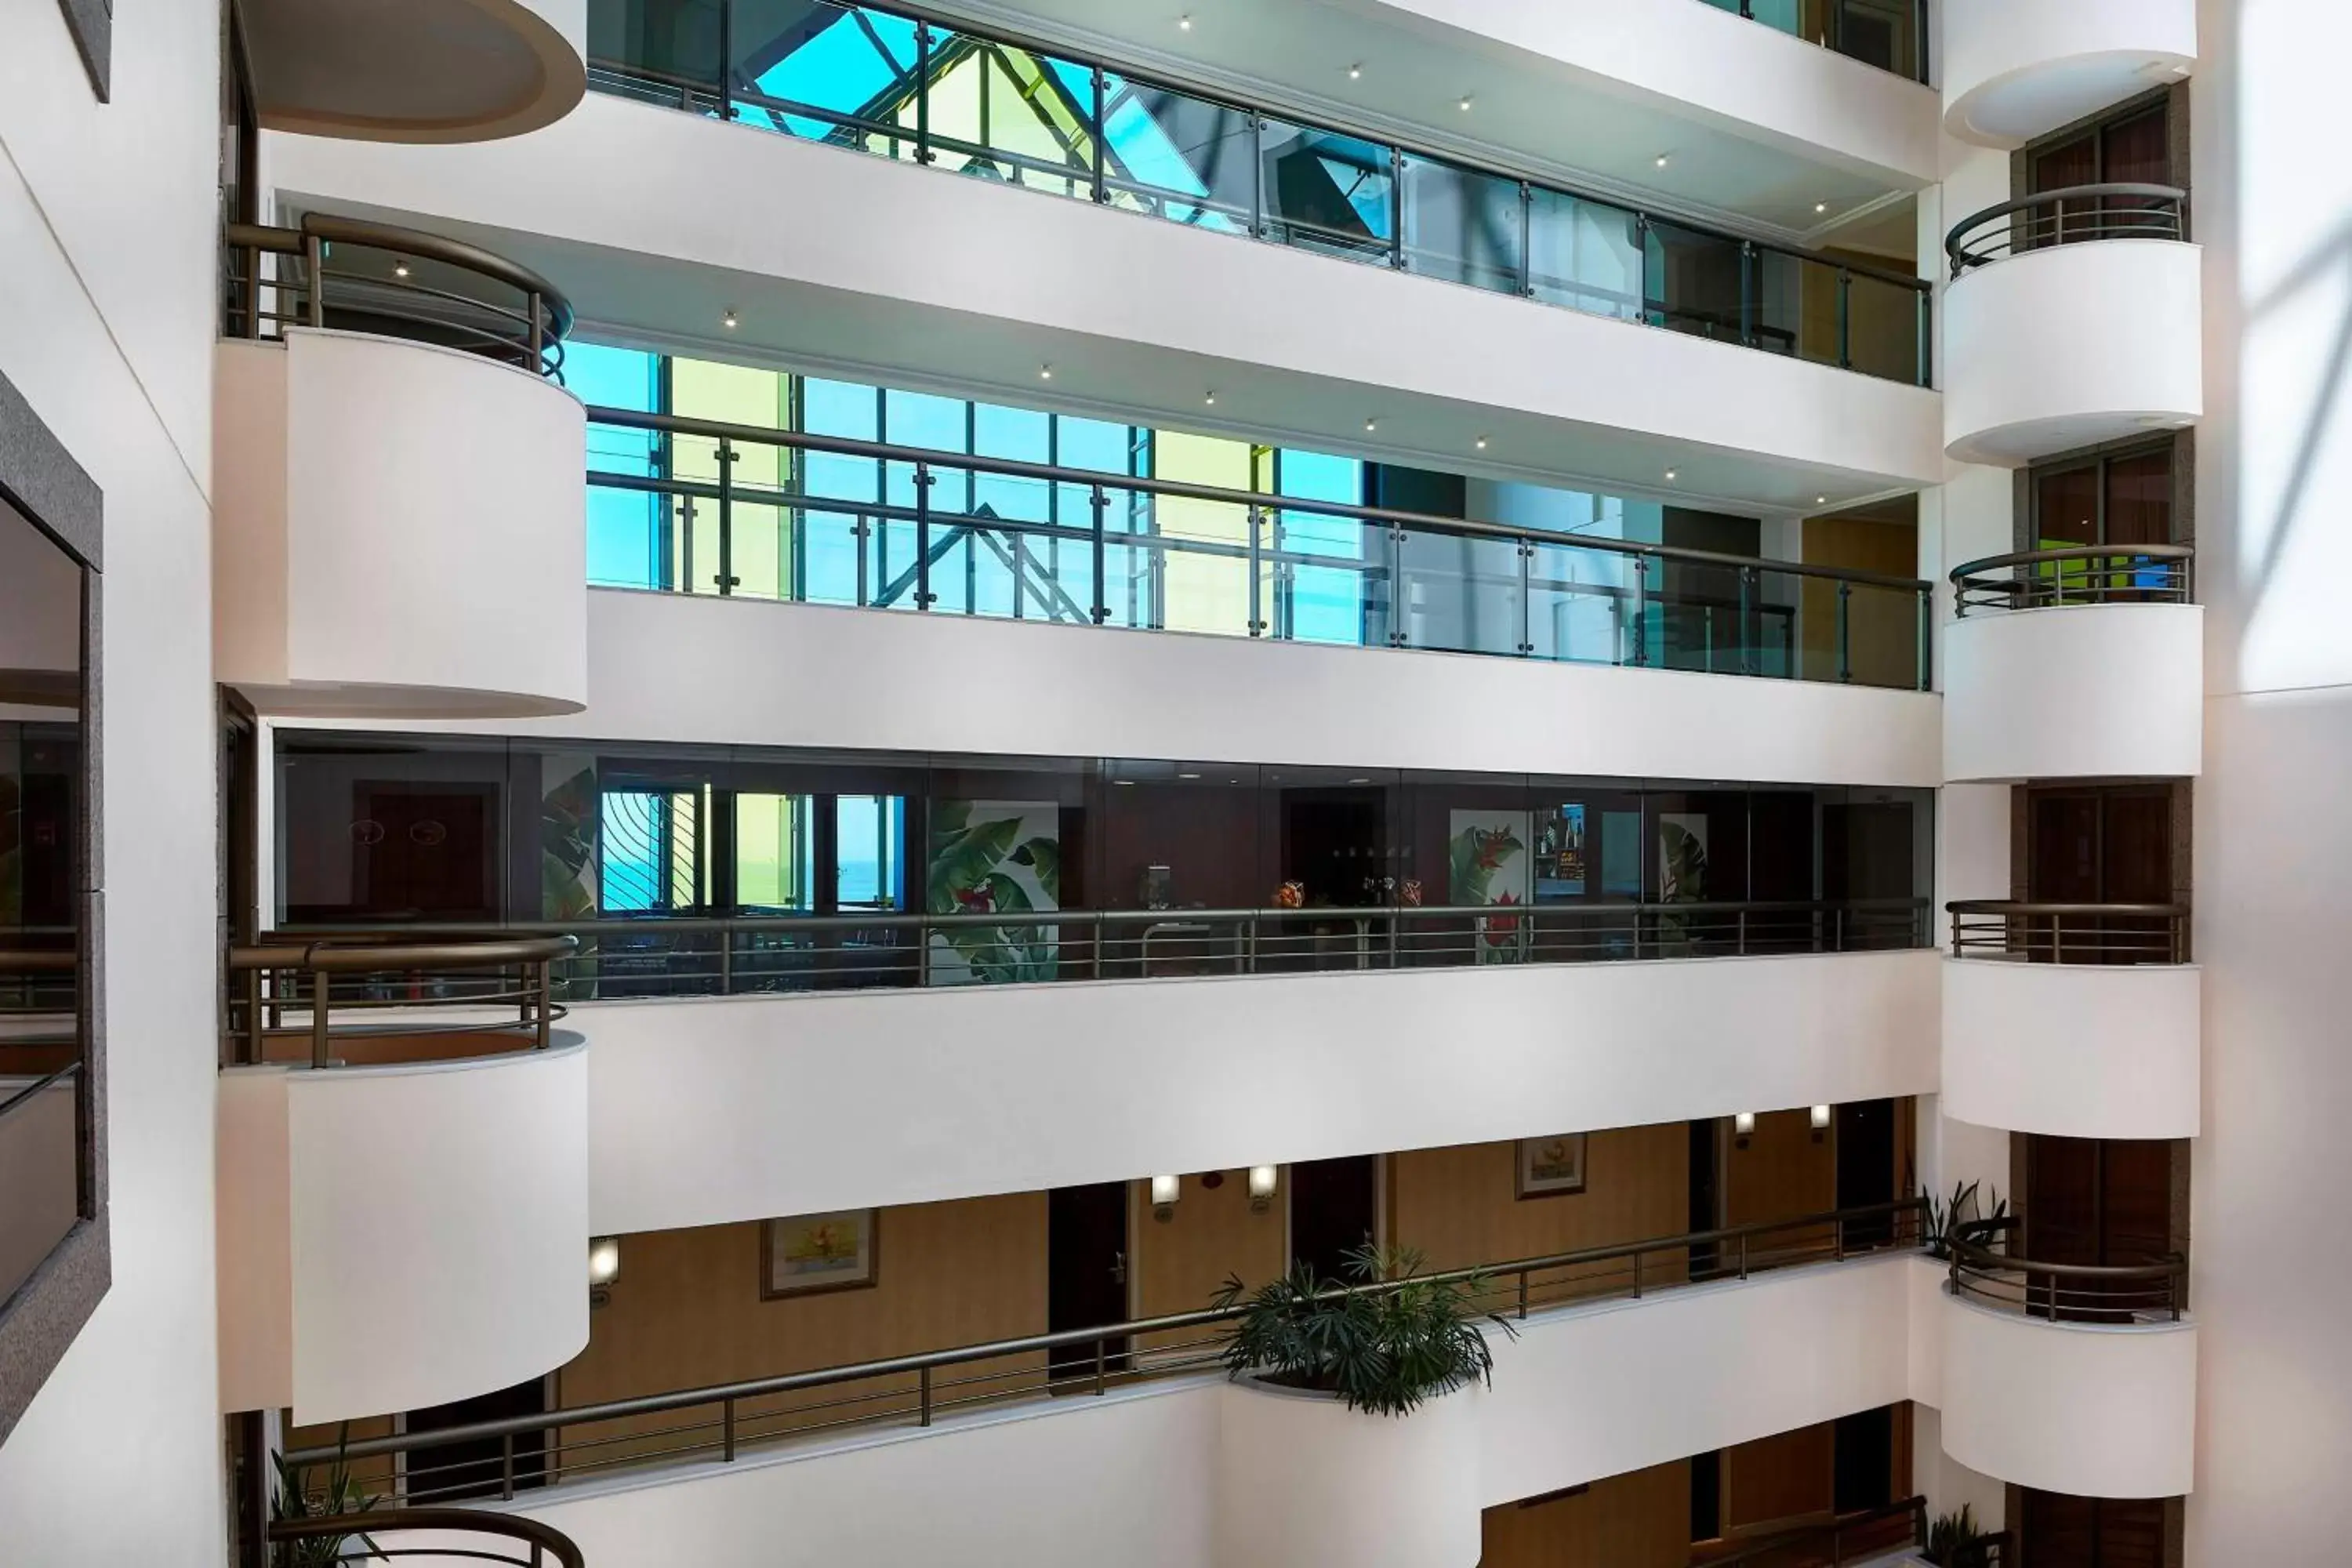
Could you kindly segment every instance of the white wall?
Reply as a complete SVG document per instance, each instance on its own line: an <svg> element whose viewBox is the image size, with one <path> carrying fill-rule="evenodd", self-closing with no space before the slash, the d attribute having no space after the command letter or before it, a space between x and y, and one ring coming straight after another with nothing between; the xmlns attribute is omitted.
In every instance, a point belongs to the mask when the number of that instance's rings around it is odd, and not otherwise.
<svg viewBox="0 0 2352 1568"><path fill-rule="evenodd" d="M2199 1128L2200 972L2193 965L2053 964L1973 957L1944 960L1941 1086L1945 1114L1987 1127L2077 1138L2168 1139L2195 1137Z"/></svg>
<svg viewBox="0 0 2352 1568"><path fill-rule="evenodd" d="M216 977L207 529L218 16L212 6L122 0L114 7L113 103L98 105L56 5L14 4L0 14L0 368L105 491L106 571L102 585L106 1074L113 1286L0 1451L0 1538L12 1563L217 1564L223 1538L213 1302L213 1024Z"/></svg>
<svg viewBox="0 0 2352 1568"><path fill-rule="evenodd" d="M1942 80L1948 130L1987 145L2014 147L2187 74L2197 55L2197 0L2073 0L2059 5L2042 0L1958 0L1945 8Z"/></svg>
<svg viewBox="0 0 2352 1568"><path fill-rule="evenodd" d="M1963 461L2018 465L2082 447L2194 423L2203 411L2199 322L2201 253L2197 246L2170 240L2134 238L2048 247L1979 266L1950 284L1945 294L1947 354L1941 378L1946 449Z"/></svg>
<svg viewBox="0 0 2352 1568"><path fill-rule="evenodd" d="M1334 1397L1268 1385L1244 1384L1218 1391L1219 1422L1213 1511L1219 1568L1290 1568L1309 1562L1345 1563L1369 1568L1477 1568L1482 1550L1481 1439L1484 1413L1477 1391L1466 1389L1430 1401L1408 1419L1368 1418Z"/></svg>
<svg viewBox="0 0 2352 1568"><path fill-rule="evenodd" d="M290 329L283 344L226 342L219 345L218 497L219 674L270 713L457 715L569 712L580 706L586 687L584 415L577 398L532 373L455 350L362 334Z"/></svg>
<svg viewBox="0 0 2352 1568"><path fill-rule="evenodd" d="M550 1049L401 1067L292 1070L257 1067L225 1076L222 1098L223 1399L227 1409L290 1407L304 1424L428 1406L523 1381L570 1361L588 1341L587 1050L577 1040Z"/></svg>
<svg viewBox="0 0 2352 1568"><path fill-rule="evenodd" d="M958 988L579 1005L572 1019L597 1041L591 1061L592 1222L601 1235L1336 1156L1928 1092L1935 1089L1937 955L1903 952ZM839 1116L815 1109L887 1104L888 1118Z"/></svg>
<svg viewBox="0 0 2352 1568"><path fill-rule="evenodd" d="M2191 1492L2196 1420L2198 1332L2191 1321L2121 1327L2048 1321L1980 1305L1945 1294L1941 1440L1948 1455L1970 1469L2021 1486L2082 1496L2121 1498L2170 1498Z"/></svg>
<svg viewBox="0 0 2352 1568"><path fill-rule="evenodd" d="M1923 787L1940 782L1940 703L1916 692L1732 676L1065 626L613 590L590 592L588 708L564 719L470 727L576 739L1242 762ZM1041 695L1018 704L975 702L941 670L985 670L992 684ZM855 679L744 679L747 671L857 672Z"/></svg>
<svg viewBox="0 0 2352 1568"><path fill-rule="evenodd" d="M2315 1197L2352 1184L2341 1113L2352 1079L2342 1040L2352 1005L2352 918L2336 869L2352 862L2352 828L2338 811L2310 809L2352 772L2352 653L2338 584L2352 563L2352 407L2336 350L2352 313L2347 235L2352 221L2352 166L2324 143L2342 97L2338 63L2352 50L2352 11L2284 0L2202 0L2200 69L2192 86L2199 237L2207 244L2208 420L2198 435L2200 594L2208 605L2208 749L2196 802L2196 946L2206 973L2205 1127L2193 1152L2191 1286L2200 1322L2199 1490L2187 1506L2189 1563L2323 1562L2340 1553L2352 1517L2339 1460L2352 1441L2352 1356L2340 1304L2352 1288L2352 1260L2315 1210Z"/></svg>
<svg viewBox="0 0 2352 1568"><path fill-rule="evenodd" d="M1857 495L1939 476L1940 397L1916 386L1047 195L593 94L556 127L503 142L457 150L277 139L272 144L280 195L453 229L533 265L578 297L590 318L626 332L771 351L806 364L856 364L1044 395L1097 412L1152 406L1197 426L1213 389L1218 420L1257 424L1348 451L1365 447L1364 420L1381 420L1378 445L1457 468L1475 458L1657 490L1664 487L1808 510L1819 490ZM614 179L623 168L696 168L695 181ZM790 201L710 201L712 190L791 192Z"/></svg>
<svg viewBox="0 0 2352 1568"><path fill-rule="evenodd" d="M2114 604L1978 611L1947 627L1945 637L1944 769L1953 781L2118 777L2194 777L2201 766L2203 608L2196 605Z"/></svg>
<svg viewBox="0 0 2352 1568"><path fill-rule="evenodd" d="M518 1510L565 1530L594 1564L681 1561L724 1568L776 1563L779 1521L791 1521L793 1560L899 1566L946 1560L1055 1568L1097 1568L1107 1561L1160 1568L1225 1568L1216 1551L1224 1404L1268 1396L1206 1379L970 1418L924 1436L903 1430L562 1491ZM1889 1258L1685 1289L1645 1300L1538 1316L1514 1342L1490 1331L1496 1361L1494 1389L1458 1393L1478 1486L1465 1512L1913 1396L1906 1370L1913 1258ZM1294 1457L1341 1485L1349 1451L1324 1447Z"/></svg>

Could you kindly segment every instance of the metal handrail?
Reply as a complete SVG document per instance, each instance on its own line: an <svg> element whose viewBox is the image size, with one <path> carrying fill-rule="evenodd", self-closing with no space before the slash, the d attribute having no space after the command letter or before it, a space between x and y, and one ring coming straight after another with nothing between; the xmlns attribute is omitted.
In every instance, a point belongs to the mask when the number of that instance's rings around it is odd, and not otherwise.
<svg viewBox="0 0 2352 1568"><path fill-rule="evenodd" d="M529 1556L506 1556L474 1548L355 1546L339 1554L336 1561L362 1563L415 1556L440 1562L452 1558L519 1565L522 1568L585 1568L583 1552L568 1535L550 1524L522 1516L450 1507L404 1507L274 1521L268 1526L267 1540L272 1542L363 1537L422 1531L482 1535L516 1542L529 1548Z"/></svg>
<svg viewBox="0 0 2352 1568"><path fill-rule="evenodd" d="M641 1458L706 1453L732 1461L743 1438L786 1435L758 1428L778 1412L746 1412L743 1403L770 1396L915 1377L912 1392L897 1384L809 1409L829 1415L820 1427L908 1418L926 1427L942 1412L1032 1393L1084 1388L1096 1394L1144 1378L1220 1366L1223 1337L1170 1346L1168 1360L1135 1342L1144 1336L1210 1328L1238 1321L1246 1307L1198 1310L587 1405L530 1415L291 1450L284 1458L296 1466L404 1455L459 1443L499 1445L499 1455L478 1479L417 1486L434 1468L409 1461L395 1478L401 1495L487 1488L509 1498L531 1469L592 1471L626 1461L606 1458L564 1467L561 1455L646 1436L705 1435ZM1926 1200L1916 1196L1782 1219L1654 1238L1332 1289L1381 1295L1411 1284L1468 1285L1493 1313L1525 1319L1537 1306L1643 1295L1677 1283L1653 1267L1645 1282L1643 1259L1659 1252L1678 1255L1694 1280L1738 1278L1785 1267L1918 1247L1923 1232ZM645 1433L563 1444L563 1428L714 1406L716 1418ZM1023 1389L987 1389L988 1376L940 1382L938 1373L986 1362L1047 1354L1047 1364ZM1612 1264L1624 1266L1596 1276L1542 1283L1535 1277ZM833 1410L895 1399L909 1391L916 1400L832 1417ZM1596 1282L1604 1289L1544 1297L1544 1291ZM514 1440L540 1436L546 1446L534 1453ZM1054 1351L1084 1352L1055 1360Z"/></svg>
<svg viewBox="0 0 2352 1568"><path fill-rule="evenodd" d="M268 933L264 942L288 944L320 936L412 941L429 934L457 940L525 933L577 939L577 959L554 984L572 1001L634 995L824 992L994 980L999 984L1293 973L1304 967L1394 970L1486 963L1539 963L1801 952L1874 952L1930 946L1925 899L1832 901L1640 902L1233 909L1041 910L936 913L888 910L831 914L637 914L565 921L516 922L500 931L474 927L343 928L311 926ZM992 975L941 965L957 932L982 930L1035 952L1039 962ZM1180 934L1160 930L1171 921L1202 929ZM344 970L369 968L365 959L349 959Z"/></svg>
<svg viewBox="0 0 2352 1568"><path fill-rule="evenodd" d="M32 1104L44 1093L68 1080L77 1079L83 1064L77 1061L70 1062L24 1086L13 1093L0 1098L0 1121L4 1121L21 1108Z"/></svg>
<svg viewBox="0 0 2352 1568"><path fill-rule="evenodd" d="M1761 346L1761 256L1782 256L1824 269L1836 289L1838 364L1855 369L1847 300L1853 279L1906 289L1916 302L1913 383L1927 384L1931 286L1921 279L1721 229L1664 212L1654 213L1504 166L1476 163L1328 124L1270 104L1242 104L1224 92L1008 31L984 30L904 5L859 5L856 9L910 20L918 32L910 94L918 109L911 124L874 118L879 98L858 109L782 99L738 79L733 48L725 42L733 21L732 0L718 0L721 67L710 77L696 77L606 56L590 57L590 87L737 123L751 122L738 110L757 110L780 132L784 121L814 121L827 128L822 136L799 138L856 149L869 139L921 165L933 164L942 151L1036 174L1078 197L1108 204L1116 191L1197 213L1214 212L1241 232L1283 244L1285 231L1299 229L1318 251L1342 250L1401 270L1411 266L1404 240L1402 167L1411 160L1517 185L1522 233L1534 194L1560 195L1625 216L1641 230L1664 226L1732 247L1744 282L1737 341ZM1136 186L1112 168L1106 138L1081 106L1076 111L1089 148L1066 164L1005 148L975 146L934 130L928 111L929 30L936 22L960 40L1034 53L1093 74L1098 115L1108 84L1171 93L1234 115L1255 138L1268 119L1362 143L1371 149L1372 171L1385 173L1399 191L1397 217L1387 235L1336 235L1309 217L1270 211L1261 189L1244 205L1222 202L1212 194ZM1501 290L1534 299L1537 289L1530 263L1524 258ZM1643 317L1689 314L1667 300L1643 299ZM1247 167L1263 168L1263 157L1255 150L1242 154Z"/></svg>
<svg viewBox="0 0 2352 1568"><path fill-rule="evenodd" d="M561 380L564 342L575 321L573 307L563 294L539 273L476 246L419 230L311 212L295 227L232 223L223 226L224 245L240 261L224 276L224 331L227 336L255 339L279 335L287 325L325 327L331 311L342 310L416 330L421 340L454 346ZM513 290L522 300L518 308L489 298L433 287L410 274L410 259L434 264ZM387 252L395 261L383 277L336 269L328 265L331 246ZM264 278L260 257L283 258L275 277Z"/></svg>
<svg viewBox="0 0 2352 1568"><path fill-rule="evenodd" d="M1949 1241L1949 1285L1954 1296L2040 1317L2127 1326L2154 1320L2179 1321L2188 1272L2186 1258L2175 1252L2134 1265L2057 1264L2024 1258L1955 1235ZM1986 1235L2014 1228L2013 1215L2009 1225L1982 1228L1976 1234Z"/></svg>
<svg viewBox="0 0 2352 1568"><path fill-rule="evenodd" d="M1731 1555L1706 1559L1702 1568L1734 1568L1794 1552L1806 1552L1807 1568L1841 1568L1847 1561L1847 1536L1897 1519L1907 1518L1912 1527L1910 1544L1916 1547L1927 1544L1927 1498L1916 1495L1869 1509L1852 1511L1820 1523L1796 1527L1748 1545ZM1885 1555L1890 1547L1884 1539L1865 1535L1856 1546L1856 1563ZM1814 1555L1826 1544L1829 1553L1825 1560Z"/></svg>
<svg viewBox="0 0 2352 1568"><path fill-rule="evenodd" d="M268 1060L268 1041L279 1037L307 1037L313 1069L335 1066L334 1041L449 1034L473 1037L511 1035L541 1050L551 1045L551 1025L567 1012L555 998L551 965L579 952L576 936L504 933L420 942L405 933L352 932L285 940L282 933L268 933L256 944L232 947L226 951L224 1034L237 1042L238 1062L252 1066ZM515 1020L485 1022L472 1016L446 1025L425 1025L409 1015L418 1008L452 1007L471 1011L502 1005L516 1009ZM491 977L443 994L425 994L397 977L452 971ZM378 1026L349 1021L352 1012L392 1012L401 1016ZM334 976L393 977L359 987L335 988Z"/></svg>
<svg viewBox="0 0 2352 1568"><path fill-rule="evenodd" d="M1945 244L1952 278L2022 251L2058 244L2124 238L2181 240L2185 235L2186 189L2169 185L2132 183L2105 183L2065 187L2023 196L1991 205L1963 218L1948 231Z"/></svg>
<svg viewBox="0 0 2352 1568"><path fill-rule="evenodd" d="M1964 617L1971 608L2021 609L2063 605L2124 603L2191 603L2194 546L2183 544L2074 546L2011 552L1967 562L1948 574L1956 590L1956 615ZM2011 575L1992 575L2006 569Z"/></svg>
<svg viewBox="0 0 2352 1568"><path fill-rule="evenodd" d="M1974 900L1948 901L1954 958L1995 957L2063 963L2186 963L2191 908L2184 903L2120 902L2062 902Z"/></svg>

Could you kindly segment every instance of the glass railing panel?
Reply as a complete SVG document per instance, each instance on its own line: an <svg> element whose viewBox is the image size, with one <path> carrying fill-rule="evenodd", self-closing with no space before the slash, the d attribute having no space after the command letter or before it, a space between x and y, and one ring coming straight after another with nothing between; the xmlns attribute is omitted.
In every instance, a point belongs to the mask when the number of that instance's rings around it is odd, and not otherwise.
<svg viewBox="0 0 2352 1568"><path fill-rule="evenodd" d="M1387 264L1393 260L1397 237L1394 150L1387 145L1339 132L1262 118L1258 150L1262 191L1262 234L1276 242L1349 258Z"/></svg>
<svg viewBox="0 0 2352 1568"><path fill-rule="evenodd" d="M1759 248L1752 253L1750 320L1753 347L1816 363L1838 364L1843 353L1839 325L1843 278L1840 269L1787 252Z"/></svg>
<svg viewBox="0 0 2352 1568"><path fill-rule="evenodd" d="M1745 341L1746 246L1740 241L1653 219L1643 225L1644 256L1643 279L1645 319L1653 325L1692 335L1734 342Z"/></svg>
<svg viewBox="0 0 2352 1568"><path fill-rule="evenodd" d="M1528 572L1528 639L1532 657L1563 661L1616 665L1636 662L1642 621L1643 572L1642 557L1546 542L1533 545Z"/></svg>
<svg viewBox="0 0 2352 1568"><path fill-rule="evenodd" d="M928 29L927 140L932 163L950 172L1071 197L1092 197L1094 178L1096 127L1100 120L1092 68L931 23Z"/></svg>
<svg viewBox="0 0 2352 1568"><path fill-rule="evenodd" d="M1518 541L1409 530L1394 543L1399 565L1395 630L1399 647L1518 656L1526 650L1526 563Z"/></svg>
<svg viewBox="0 0 2352 1568"><path fill-rule="evenodd" d="M1402 254L1407 270L1501 292L1519 292L1525 278L1527 248L1520 182L1408 153L1398 160L1403 234Z"/></svg>
<svg viewBox="0 0 2352 1568"><path fill-rule="evenodd" d="M1105 71L1102 97L1106 199L1112 205L1218 232L1250 233L1257 207L1258 174L1255 123L1250 111Z"/></svg>
<svg viewBox="0 0 2352 1568"><path fill-rule="evenodd" d="M1918 289L1898 282L1858 273L1849 274L1846 288L1846 367L1864 374L1916 384L1924 383L1922 347L1926 335L1927 296Z"/></svg>
<svg viewBox="0 0 2352 1568"><path fill-rule="evenodd" d="M1260 509L1247 505L1158 494L1146 499L1142 530L1127 535L1121 580L1114 593L1125 601L1123 614L1115 609L1113 622L1158 629L1231 636L1249 636L1251 621L1261 618L1262 588L1253 591L1264 539Z"/></svg>
<svg viewBox="0 0 2352 1568"><path fill-rule="evenodd" d="M866 6L811 0L777 13L738 3L730 15L728 86L734 119L800 139L849 147L896 159L913 160L918 153L929 47L936 51L940 34L910 18Z"/></svg>
<svg viewBox="0 0 2352 1568"><path fill-rule="evenodd" d="M1265 512L1267 534L1264 572L1271 611L1269 635L1286 640L1355 646L1384 646L1388 638L1387 529L1355 520L1285 509Z"/></svg>
<svg viewBox="0 0 2352 1568"><path fill-rule="evenodd" d="M1924 8L1919 0L1812 0L1824 13L1826 44L1847 57L1915 80L1924 79Z"/></svg>
<svg viewBox="0 0 2352 1568"><path fill-rule="evenodd" d="M697 112L714 112L722 92L722 40L727 34L726 0L604 0L589 7L586 41L591 84L595 89Z"/></svg>
<svg viewBox="0 0 2352 1568"><path fill-rule="evenodd" d="M1644 258L1640 220L1630 209L1538 187L1530 189L1527 236L1530 289L1537 300L1588 313L1636 321L1643 316Z"/></svg>
<svg viewBox="0 0 2352 1568"><path fill-rule="evenodd" d="M0 1077L0 1300L5 1300L33 1273L71 1229L79 1215L79 1068L70 1067L39 1080Z"/></svg>

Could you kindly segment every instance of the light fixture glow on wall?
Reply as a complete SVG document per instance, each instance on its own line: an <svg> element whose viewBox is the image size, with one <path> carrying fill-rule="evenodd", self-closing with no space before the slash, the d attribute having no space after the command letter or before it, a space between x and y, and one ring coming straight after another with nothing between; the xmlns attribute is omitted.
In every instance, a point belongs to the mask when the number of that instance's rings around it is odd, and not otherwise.
<svg viewBox="0 0 2352 1568"><path fill-rule="evenodd" d="M1172 1219L1175 1205L1181 1196L1181 1175L1156 1175L1150 1178L1150 1194L1153 1216L1158 1221L1166 1222Z"/></svg>
<svg viewBox="0 0 2352 1568"><path fill-rule="evenodd" d="M1257 1165L1250 1168L1248 1174L1248 1192L1252 1212L1264 1213L1269 1209L1277 1188L1278 1177L1277 1166L1270 1165Z"/></svg>
<svg viewBox="0 0 2352 1568"><path fill-rule="evenodd" d="M1754 1112L1742 1112L1735 1114L1734 1122L1735 1144L1738 1148L1746 1149L1755 1131L1757 1118Z"/></svg>
<svg viewBox="0 0 2352 1568"><path fill-rule="evenodd" d="M621 1266L620 1246L618 1237L592 1237L588 1252L588 1273L592 1306L602 1306L609 1300L612 1286L619 1276Z"/></svg>
<svg viewBox="0 0 2352 1568"><path fill-rule="evenodd" d="M1810 1107L1810 1121L1813 1141L1818 1142L1822 1141L1826 1130L1830 1127L1832 1120L1832 1108L1825 1104L1817 1104Z"/></svg>

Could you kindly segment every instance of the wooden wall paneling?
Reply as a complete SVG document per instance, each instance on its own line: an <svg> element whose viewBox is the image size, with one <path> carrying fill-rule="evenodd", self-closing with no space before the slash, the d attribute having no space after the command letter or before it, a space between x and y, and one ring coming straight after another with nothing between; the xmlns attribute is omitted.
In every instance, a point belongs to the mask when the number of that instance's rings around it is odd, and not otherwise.
<svg viewBox="0 0 2352 1568"><path fill-rule="evenodd" d="M1729 1447L1723 1453L1724 1524L1727 1537L1761 1533L1831 1516L1833 1505L1834 1459L1834 1423L1822 1423Z"/></svg>
<svg viewBox="0 0 2352 1568"><path fill-rule="evenodd" d="M1483 1552L1479 1568L1685 1568L1690 1560L1690 1461L1682 1459L1605 1479L1565 1493L1503 1504L1485 1510L1482 1520Z"/></svg>
<svg viewBox="0 0 2352 1568"><path fill-rule="evenodd" d="M1279 1172L1281 1186L1265 1213L1251 1210L1245 1169L1222 1172L1220 1184L1212 1189L1196 1173L1183 1177L1182 1196L1165 1223L1153 1218L1147 1179L1132 1184L1130 1242L1133 1311L1145 1318L1202 1310L1229 1276L1237 1276L1253 1289L1281 1274L1285 1264L1285 1200L1288 1171ZM1138 1349L1161 1349L1202 1336L1197 1331L1143 1336Z"/></svg>

